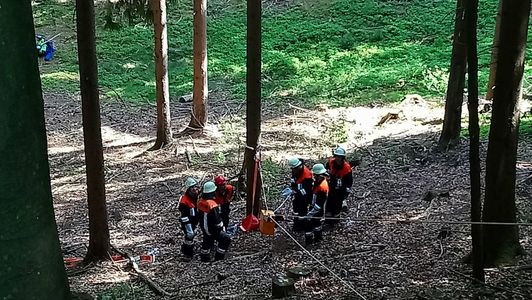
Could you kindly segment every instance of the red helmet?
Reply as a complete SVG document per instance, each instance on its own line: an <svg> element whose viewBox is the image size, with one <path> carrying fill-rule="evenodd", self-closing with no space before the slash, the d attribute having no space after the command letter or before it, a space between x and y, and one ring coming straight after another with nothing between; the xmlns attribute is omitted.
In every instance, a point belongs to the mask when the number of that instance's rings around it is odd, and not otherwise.
<svg viewBox="0 0 532 300"><path fill-rule="evenodd" d="M227 181L224 176L220 175L219 175L215 177L214 180L215 185L218 186L226 184Z"/></svg>

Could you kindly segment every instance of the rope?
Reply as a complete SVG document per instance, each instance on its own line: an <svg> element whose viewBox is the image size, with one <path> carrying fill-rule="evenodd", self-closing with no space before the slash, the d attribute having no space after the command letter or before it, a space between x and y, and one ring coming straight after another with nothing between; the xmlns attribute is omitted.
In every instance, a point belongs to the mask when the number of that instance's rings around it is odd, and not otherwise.
<svg viewBox="0 0 532 300"><path fill-rule="evenodd" d="M367 300L364 296L359 293L352 285L343 279L318 259L310 252L306 249L282 226L274 219L272 218L271 220L289 237L293 240L295 244L299 246L302 250L319 264L328 271L348 288L356 294L356 295L360 297L360 299Z"/></svg>
<svg viewBox="0 0 532 300"><path fill-rule="evenodd" d="M292 196L287 196L289 197L286 197L282 203L273 211L274 213L278 211L288 200L292 198Z"/></svg>
<svg viewBox="0 0 532 300"><path fill-rule="evenodd" d="M514 226L532 226L532 223L528 223L496 222L484 222L462 221L440 221L418 220L405 220L391 219L353 218L331 217L308 217L304 217L311 219L340 220L344 220L354 222L384 222L404 224L405 223L413 224L417 223L424 224L432 224L455 225L479 225ZM294 218L300 216L290 215Z"/></svg>

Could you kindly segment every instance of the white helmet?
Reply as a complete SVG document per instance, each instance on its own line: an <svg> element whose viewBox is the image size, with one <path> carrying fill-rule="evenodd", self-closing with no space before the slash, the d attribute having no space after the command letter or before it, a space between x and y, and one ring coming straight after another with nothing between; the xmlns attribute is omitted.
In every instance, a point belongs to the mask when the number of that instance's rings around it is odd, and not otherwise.
<svg viewBox="0 0 532 300"><path fill-rule="evenodd" d="M193 187L193 186L197 185L197 181L191 177L189 177L186 179L185 186L187 189Z"/></svg>
<svg viewBox="0 0 532 300"><path fill-rule="evenodd" d="M216 191L216 187L215 183L211 181L207 181L203 186L203 193L211 193Z"/></svg>
<svg viewBox="0 0 532 300"><path fill-rule="evenodd" d="M295 168L301 165L302 164L301 160L295 157L291 157L293 158L288 159L288 166L291 168Z"/></svg>
<svg viewBox="0 0 532 300"><path fill-rule="evenodd" d="M346 150L340 146L339 146L334 150L333 155L338 156L340 156L345 157L346 155Z"/></svg>
<svg viewBox="0 0 532 300"><path fill-rule="evenodd" d="M312 170L313 174L318 175L322 175L326 173L327 172L323 164L319 163L314 165L313 164Z"/></svg>

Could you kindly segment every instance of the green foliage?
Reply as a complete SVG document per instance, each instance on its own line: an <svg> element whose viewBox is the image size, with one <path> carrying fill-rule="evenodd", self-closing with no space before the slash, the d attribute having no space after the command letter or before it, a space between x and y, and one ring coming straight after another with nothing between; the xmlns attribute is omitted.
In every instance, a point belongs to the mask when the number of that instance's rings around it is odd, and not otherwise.
<svg viewBox="0 0 532 300"><path fill-rule="evenodd" d="M347 0L327 0L305 1L300 0L281 5L264 4L263 29L263 95L267 101L291 102L306 106L327 103L333 106L341 106L374 102L400 101L405 94L416 93L426 97L444 97L447 81L447 69L450 63L451 39L454 23L455 1L441 1L437 2L417 0L405 1ZM153 27L144 23L126 24L116 30L104 30L106 6L102 4L98 8L97 46L101 88L104 95L139 102L154 102L155 94L153 51ZM211 83L220 83L228 88L234 98L243 100L245 96L246 16L246 2L239 0L209 0L208 15L209 74ZM168 2L169 79L172 99L192 90L192 1L178 1ZM44 89L78 90L75 38L68 38L59 43L55 61L41 67ZM479 85L481 89L486 86L497 5L496 1L481 0L479 7ZM38 31L45 34L63 29L70 31L74 29L73 4L46 3L35 7L34 13ZM526 76L530 76L532 63L527 60ZM524 90L529 90L530 84L526 81Z"/></svg>
<svg viewBox="0 0 532 300"><path fill-rule="evenodd" d="M532 138L532 115L528 114L522 116L520 120L519 133L519 139L528 139ZM490 126L491 114L483 114L479 116L480 134L480 139L488 139L489 135ZM468 128L461 128L461 135L465 137L469 137Z"/></svg>
<svg viewBox="0 0 532 300"><path fill-rule="evenodd" d="M270 158L262 160L261 171L263 184L265 188L265 198L267 202L270 207L276 203L280 196L280 190L277 185L279 179L284 177L288 171L281 166Z"/></svg>
<svg viewBox="0 0 532 300"><path fill-rule="evenodd" d="M97 300L137 300L146 299L146 291L143 289L133 287L125 283L118 285L113 287L105 291L97 296Z"/></svg>

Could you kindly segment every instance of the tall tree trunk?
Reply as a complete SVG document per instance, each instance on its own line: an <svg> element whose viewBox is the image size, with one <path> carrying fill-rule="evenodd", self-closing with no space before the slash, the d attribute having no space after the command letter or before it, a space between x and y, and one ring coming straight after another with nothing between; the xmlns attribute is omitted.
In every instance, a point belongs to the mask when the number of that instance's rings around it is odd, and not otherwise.
<svg viewBox="0 0 532 300"><path fill-rule="evenodd" d="M86 257L87 261L108 259L108 253L110 248L108 222L105 193L104 165L102 143L98 82L98 76L95 37L95 27L94 0L76 0L78 53L80 76L80 83L82 106L82 112L86 169L89 218L89 247Z"/></svg>
<svg viewBox="0 0 532 300"><path fill-rule="evenodd" d="M469 0L466 4L466 20L467 28L466 32L467 40L468 86L469 133L470 139L470 154L469 152L470 168L471 198L471 222L479 222L481 219L481 188L480 177L479 136L478 103L478 72L477 39L478 0ZM484 282L484 275L482 251L482 229L481 225L472 225L471 231L472 241L472 251L473 275L475 279Z"/></svg>
<svg viewBox="0 0 532 300"><path fill-rule="evenodd" d="M251 213L258 215L261 197L261 183L260 172L256 172L256 166L255 159L259 142L261 127L261 28L262 6L260 0L247 0L247 77L246 122L246 142L245 157L247 180L247 204L246 208L247 214Z"/></svg>
<svg viewBox="0 0 532 300"><path fill-rule="evenodd" d="M455 146L459 141L461 126L461 114L463 99L463 91L465 83L466 59L466 45L465 22L464 5L467 0L457 0L454 29L452 53L449 78L446 97L444 121L443 127L438 146L441 151L445 151L450 147Z"/></svg>
<svg viewBox="0 0 532 300"><path fill-rule="evenodd" d="M485 98L488 100L493 100L493 89L495 82L495 78L497 70L497 57L499 45L500 35L500 25L501 15L502 1L499 1L498 9L497 13L495 30L492 48L490 67L489 77L487 90Z"/></svg>
<svg viewBox="0 0 532 300"><path fill-rule="evenodd" d="M208 86L207 63L207 0L194 0L194 36L193 41L194 63L193 96L192 113L189 128L196 129L203 129L207 121L207 110L206 105L208 97Z"/></svg>
<svg viewBox="0 0 532 300"><path fill-rule="evenodd" d="M157 136L155 144L151 149L152 150L160 149L166 145L171 144L173 139L172 137L169 92L168 71L168 58L167 29L166 25L167 21L166 12L166 4L165 0L152 0L151 2L153 11L154 33L155 45L154 50L155 54L156 76L156 91L157 113Z"/></svg>
<svg viewBox="0 0 532 300"><path fill-rule="evenodd" d="M50 182L42 93L37 61L34 26L30 1L10 0L2 0L0 7L0 45L10 45L3 48L0 77L0 200L2 206L0 210L0 299L70 299L69 285L63 264L53 207Z"/></svg>
<svg viewBox="0 0 532 300"><path fill-rule="evenodd" d="M530 7L530 0L522 1L503 0L501 9L500 48L497 56L498 68L496 74L492 115L489 138L486 168L486 192L484 204L483 221L490 222L516 222L515 188L517 143L518 139L519 115L518 102L521 96L521 89ZM519 226L484 226L485 266L491 266L512 261L522 250L519 244Z"/></svg>

